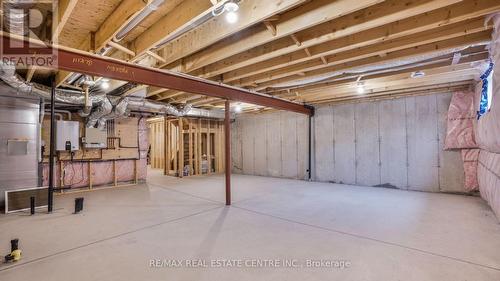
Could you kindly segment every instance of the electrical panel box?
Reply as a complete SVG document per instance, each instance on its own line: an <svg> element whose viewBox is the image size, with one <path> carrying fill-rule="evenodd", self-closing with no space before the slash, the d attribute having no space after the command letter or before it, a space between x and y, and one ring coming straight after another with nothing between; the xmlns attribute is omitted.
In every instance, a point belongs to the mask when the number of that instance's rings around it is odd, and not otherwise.
<svg viewBox="0 0 500 281"><path fill-rule="evenodd" d="M79 149L79 121L68 121L58 120L56 123L56 151L75 151Z"/></svg>
<svg viewBox="0 0 500 281"><path fill-rule="evenodd" d="M82 138L82 142L85 148L107 148L107 132L106 130L102 130L95 128L86 128L85 131L85 136L86 137Z"/></svg>

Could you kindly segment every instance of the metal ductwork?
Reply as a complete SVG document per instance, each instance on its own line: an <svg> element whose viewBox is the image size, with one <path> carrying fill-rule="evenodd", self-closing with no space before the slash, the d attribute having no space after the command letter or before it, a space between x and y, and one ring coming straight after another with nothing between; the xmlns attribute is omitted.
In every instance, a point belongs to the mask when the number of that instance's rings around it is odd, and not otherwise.
<svg viewBox="0 0 500 281"><path fill-rule="evenodd" d="M29 33L29 6L33 5L33 3L27 3L21 0L13 0L9 1L2 1L3 7L3 24L5 31L14 34L22 36L27 36Z"/></svg>
<svg viewBox="0 0 500 281"><path fill-rule="evenodd" d="M81 116L87 117L86 124L87 127L95 127L96 123L100 129L105 129L106 120L127 116L130 111L147 112L180 116L185 115L191 111L192 106L188 104L181 108L177 108L173 105L154 102L140 97L131 97L109 96L94 88L90 89L87 99L85 92L73 90L56 89L55 97L57 102L83 106L80 112ZM11 64L0 63L0 79L10 86L15 89L17 93L35 96L49 100L51 99L51 88L39 84L27 82L15 73L15 66Z"/></svg>
<svg viewBox="0 0 500 281"><path fill-rule="evenodd" d="M239 0L235 0L231 1L227 0L222 0L212 7L212 12L208 13L201 14L193 19L190 23L182 26L176 30L171 33L164 39L155 46L154 45L153 49L158 49L178 38L181 36L197 27L211 19L220 15L224 12L224 5L229 2L238 3L241 1Z"/></svg>
<svg viewBox="0 0 500 281"><path fill-rule="evenodd" d="M158 103L141 98L137 98L129 97L128 107L132 110L139 111L151 111L159 113L168 114L177 116L181 116L185 115L192 109L192 105L188 104L184 105L181 109L169 104Z"/></svg>
<svg viewBox="0 0 500 281"><path fill-rule="evenodd" d="M161 6L165 1L166 0L152 0L136 15L122 28L118 31L113 40L113 41L117 42L121 40L133 29L138 25L147 17Z"/></svg>

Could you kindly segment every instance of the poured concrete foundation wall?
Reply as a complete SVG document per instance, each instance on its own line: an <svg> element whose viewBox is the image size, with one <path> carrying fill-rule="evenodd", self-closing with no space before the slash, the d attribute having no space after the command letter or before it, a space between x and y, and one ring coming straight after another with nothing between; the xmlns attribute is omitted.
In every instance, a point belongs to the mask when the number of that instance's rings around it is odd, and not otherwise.
<svg viewBox="0 0 500 281"><path fill-rule="evenodd" d="M385 186L403 189L437 192L464 192L464 171L460 151L443 151L444 140L446 132L446 116L452 93L411 97L373 102L357 103L317 107L313 124L313 178L317 181L372 186ZM306 116L285 112L264 113L238 117L233 124L233 154L234 171L245 174L303 179L306 175L308 154L308 121Z"/></svg>
<svg viewBox="0 0 500 281"><path fill-rule="evenodd" d="M446 131L446 115L451 98L451 94L419 96L373 102L358 103L318 107L315 118L315 165L313 169L316 180L320 181L371 186L386 186L414 190L437 192L464 192L464 175L460 152L443 150L443 144Z"/></svg>
<svg viewBox="0 0 500 281"><path fill-rule="evenodd" d="M232 125L232 152L233 168L234 172L253 175L267 176L300 179L304 179L307 173L308 149L308 117L304 115L287 112L274 112L270 113L251 115L247 115L237 118Z"/></svg>

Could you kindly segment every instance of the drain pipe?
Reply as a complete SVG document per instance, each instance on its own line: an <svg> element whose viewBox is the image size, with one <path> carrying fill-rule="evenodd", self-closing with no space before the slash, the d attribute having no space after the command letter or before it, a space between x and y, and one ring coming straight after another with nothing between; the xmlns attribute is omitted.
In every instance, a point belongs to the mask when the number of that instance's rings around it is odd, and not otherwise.
<svg viewBox="0 0 500 281"><path fill-rule="evenodd" d="M308 171L307 169L308 175L308 180L311 181L312 181L312 128L313 124L314 108L313 106L306 106L312 109L312 114L308 116L308 121L309 125L308 132Z"/></svg>

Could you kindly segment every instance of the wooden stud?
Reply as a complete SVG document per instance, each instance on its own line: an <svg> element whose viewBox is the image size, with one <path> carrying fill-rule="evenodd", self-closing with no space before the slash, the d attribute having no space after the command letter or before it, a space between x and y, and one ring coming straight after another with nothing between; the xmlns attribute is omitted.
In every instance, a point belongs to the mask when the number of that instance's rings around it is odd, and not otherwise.
<svg viewBox="0 0 500 281"><path fill-rule="evenodd" d="M183 119L184 118L180 117L178 122L179 122L178 137L178 141L179 161L179 177L181 178L183 177L184 163L184 137L183 128Z"/></svg>
<svg viewBox="0 0 500 281"><path fill-rule="evenodd" d="M133 57L135 56L135 52L119 44L112 41L110 41L106 44L112 47L129 55Z"/></svg>
<svg viewBox="0 0 500 281"><path fill-rule="evenodd" d="M173 148L172 146L173 152L173 170L178 173L178 154L179 156L178 151L178 126L176 126L173 124L172 123L173 127L172 133L173 135ZM177 123L178 125L178 122Z"/></svg>
<svg viewBox="0 0 500 281"><path fill-rule="evenodd" d="M193 173L193 135L192 124L192 120L190 119L188 119L189 124L188 133L189 134L188 138L188 142L189 148L188 147L189 159L189 175L192 175Z"/></svg>
<svg viewBox="0 0 500 281"><path fill-rule="evenodd" d="M266 27L271 33L274 36L276 36L277 32L276 26L270 21L267 21L267 20L263 22Z"/></svg>
<svg viewBox="0 0 500 281"><path fill-rule="evenodd" d="M323 64L327 65L328 63L327 59L323 56L320 57L323 63Z"/></svg>
<svg viewBox="0 0 500 281"><path fill-rule="evenodd" d="M170 122L166 119L165 123L166 129L166 144L165 148L166 158L166 175L168 175L170 174L171 166L171 142L172 138L171 133L171 126Z"/></svg>
<svg viewBox="0 0 500 281"><path fill-rule="evenodd" d="M211 121L209 118L207 121L207 152L208 168L208 172L206 173L210 174L212 170L212 160L211 153L212 155L211 146Z"/></svg>
<svg viewBox="0 0 500 281"><path fill-rule="evenodd" d="M163 118L163 143L164 141L163 150L163 157L164 161L163 170L163 174L166 175L168 174L168 170L169 170L167 163L168 163L168 156L167 149L168 143L167 118L165 115Z"/></svg>
<svg viewBox="0 0 500 281"><path fill-rule="evenodd" d="M27 72L26 77L26 81L29 82L30 82L34 75L37 69L37 67L33 65L30 65Z"/></svg>
<svg viewBox="0 0 500 281"><path fill-rule="evenodd" d="M294 42L298 47L300 47L302 43L299 41L295 34L291 34L290 36Z"/></svg>
<svg viewBox="0 0 500 281"><path fill-rule="evenodd" d="M59 186L61 189L62 190L64 183L64 172L63 161L59 161Z"/></svg>
<svg viewBox="0 0 500 281"><path fill-rule="evenodd" d="M214 170L217 174L219 171L220 166L219 160L220 146L219 148L220 142L220 138L219 140L220 135L219 133L220 129L219 122L215 120L216 128L214 135L214 146L215 152L214 150L215 164Z"/></svg>
<svg viewBox="0 0 500 281"><path fill-rule="evenodd" d="M202 137L201 133L202 129L202 124L201 119L202 118L198 119L198 128L197 132L198 138L197 142L198 158L197 174L202 174Z"/></svg>
<svg viewBox="0 0 500 281"><path fill-rule="evenodd" d="M308 57L311 57L312 55L309 49L307 48L304 49L304 50Z"/></svg>
<svg viewBox="0 0 500 281"><path fill-rule="evenodd" d="M165 59L154 52L152 51L148 51L145 53L150 56L163 63L167 62L166 61Z"/></svg>

